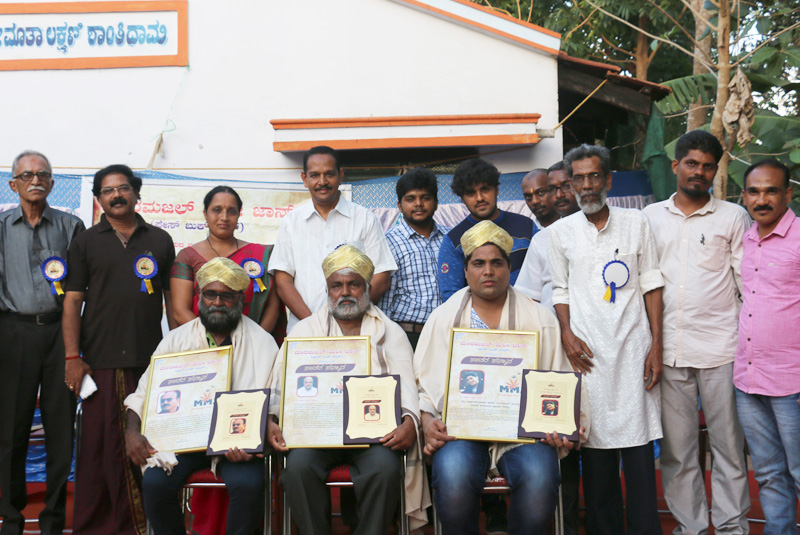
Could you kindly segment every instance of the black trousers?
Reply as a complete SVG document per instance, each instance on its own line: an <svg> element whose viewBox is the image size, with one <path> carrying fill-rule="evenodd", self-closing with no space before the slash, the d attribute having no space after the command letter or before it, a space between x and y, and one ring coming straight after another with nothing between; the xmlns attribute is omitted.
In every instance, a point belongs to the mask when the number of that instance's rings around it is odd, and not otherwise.
<svg viewBox="0 0 800 535"><path fill-rule="evenodd" d="M38 517L42 535L61 534L65 523L67 483L71 465L73 448L73 430L76 400L65 384L64 368L65 360L60 321L45 325L18 321L13 314L0 314L0 424L0 516L4 518L0 534L5 535L20 535L25 527L22 512L27 503L27 494L25 469L30 431L40 385L39 405L45 432L46 466L47 485L43 510Z"/></svg>
<svg viewBox="0 0 800 535"><path fill-rule="evenodd" d="M287 454L286 467L281 476L282 481L292 513L292 518L297 524L301 535L326 535L331 533L329 492L325 484L328 473L333 467L342 464L351 464L350 473L356 497L358 524L354 535L367 535L386 533L399 502L402 470L402 458L399 453L380 445L373 445L365 449L293 449Z"/></svg>
<svg viewBox="0 0 800 535"><path fill-rule="evenodd" d="M606 449L581 448L581 457L583 464L583 486L586 505L586 525L587 535L662 535L657 508L656 486L653 442L644 445L630 448ZM619 470L621 458L626 486L626 497L625 518L623 518L623 501Z"/></svg>
<svg viewBox="0 0 800 535"><path fill-rule="evenodd" d="M561 484L563 511L564 529L564 535L578 535L580 521L579 520L579 496L580 474L580 450L570 450L569 454L560 461L561 469Z"/></svg>

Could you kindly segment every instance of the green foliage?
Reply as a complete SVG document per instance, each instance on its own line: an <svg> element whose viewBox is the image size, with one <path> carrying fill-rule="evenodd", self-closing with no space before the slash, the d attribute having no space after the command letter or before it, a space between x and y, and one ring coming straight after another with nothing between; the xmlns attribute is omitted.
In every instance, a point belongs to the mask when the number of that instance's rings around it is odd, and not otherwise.
<svg viewBox="0 0 800 535"><path fill-rule="evenodd" d="M673 114L688 110L690 106L700 100L703 105L710 104L715 99L717 85L715 77L709 73L699 75L687 76L661 83L668 88L672 89L672 93L657 103L661 112L665 114Z"/></svg>

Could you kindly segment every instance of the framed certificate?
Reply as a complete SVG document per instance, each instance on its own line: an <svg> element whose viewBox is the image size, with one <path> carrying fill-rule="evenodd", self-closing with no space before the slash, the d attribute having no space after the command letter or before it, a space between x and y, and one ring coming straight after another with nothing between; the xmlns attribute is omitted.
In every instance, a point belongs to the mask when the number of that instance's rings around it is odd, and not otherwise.
<svg viewBox="0 0 800 535"><path fill-rule="evenodd" d="M217 393L215 400L207 451L207 455L220 455L235 447L248 453L263 453L266 433L270 390L266 389L247 390Z"/></svg>
<svg viewBox="0 0 800 535"><path fill-rule="evenodd" d="M521 438L544 438L545 434L556 432L563 438L574 442L579 441L581 376L579 372L568 372L533 370L525 369L523 373L521 404L518 433Z"/></svg>
<svg viewBox="0 0 800 535"><path fill-rule="evenodd" d="M538 367L539 332L535 332L453 328L451 334L447 379L442 417L449 435L464 439L505 442L524 442L528 440L518 436L522 375L523 369L534 369Z"/></svg>
<svg viewBox="0 0 800 535"><path fill-rule="evenodd" d="M151 359L141 432L155 449L164 452L170 451L175 453L205 451L207 447L215 397L218 392L229 391L231 382L232 346L214 348L162 355L154 355Z"/></svg>
<svg viewBox="0 0 800 535"><path fill-rule="evenodd" d="M284 345L284 363L280 419L283 436L288 448L317 448L346 447L343 442L343 409L344 377L352 375L369 375L371 371L370 336L350 336L346 337L303 338L286 338Z"/></svg>
<svg viewBox="0 0 800 535"><path fill-rule="evenodd" d="M397 428L401 423L400 380L400 375L384 375L380 376L348 376L344 378L343 423L343 444L364 444L379 443L380 439Z"/></svg>

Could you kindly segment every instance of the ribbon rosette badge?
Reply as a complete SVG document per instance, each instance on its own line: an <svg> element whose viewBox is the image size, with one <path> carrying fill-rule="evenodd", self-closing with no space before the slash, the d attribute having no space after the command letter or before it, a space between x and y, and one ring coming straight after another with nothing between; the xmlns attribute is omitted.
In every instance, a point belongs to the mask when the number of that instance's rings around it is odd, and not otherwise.
<svg viewBox="0 0 800 535"><path fill-rule="evenodd" d="M65 260L57 256L52 256L46 259L45 259L41 266L43 277L51 283L51 293L54 295L64 295L64 292L61 286L60 281L64 279L67 273L67 266Z"/></svg>
<svg viewBox="0 0 800 535"><path fill-rule="evenodd" d="M603 300L614 304L616 296L616 291L625 286L630 278L630 273L628 268L625 263L619 260L613 260L605 265L603 272L603 280L607 287Z"/></svg>
<svg viewBox="0 0 800 535"><path fill-rule="evenodd" d="M253 288L254 292L261 292L266 291L266 287L261 279L264 273L264 267L263 263L254 258L246 258L242 261L241 266L249 277L253 280Z"/></svg>
<svg viewBox="0 0 800 535"><path fill-rule="evenodd" d="M158 272L158 265L156 261L152 256L145 254L136 257L134 264L134 269L136 276L142 279L141 288L140 292L145 292L152 295L154 292L151 279L155 277Z"/></svg>

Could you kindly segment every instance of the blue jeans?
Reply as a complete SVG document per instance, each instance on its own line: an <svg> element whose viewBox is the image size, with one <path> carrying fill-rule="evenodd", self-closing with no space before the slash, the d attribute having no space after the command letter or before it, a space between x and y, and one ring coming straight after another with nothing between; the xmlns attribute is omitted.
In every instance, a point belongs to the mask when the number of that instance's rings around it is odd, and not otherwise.
<svg viewBox="0 0 800 535"><path fill-rule="evenodd" d="M480 499L490 462L489 449L490 443L465 440L456 440L446 444L433 455L432 482L434 493L434 503L444 534L479 534ZM499 472L506 478L512 490L508 518L508 531L510 535L537 533L544 533L552 521L557 503L560 477L556 450L545 443L524 444L503 454L498 463Z"/></svg>
<svg viewBox="0 0 800 535"><path fill-rule="evenodd" d="M798 402L800 394L776 397L746 393L736 388L736 400L739 419L745 434L753 464L755 477L759 487L759 496L766 520L765 535L781 535L788 534L797 535L796 518L796 500L800 493L800 406Z"/></svg>

